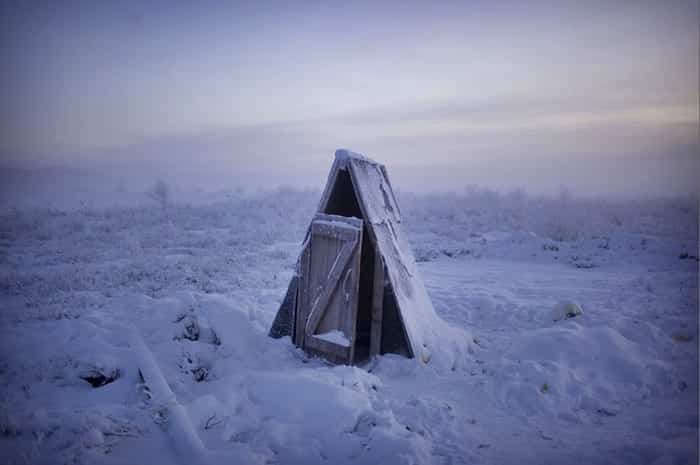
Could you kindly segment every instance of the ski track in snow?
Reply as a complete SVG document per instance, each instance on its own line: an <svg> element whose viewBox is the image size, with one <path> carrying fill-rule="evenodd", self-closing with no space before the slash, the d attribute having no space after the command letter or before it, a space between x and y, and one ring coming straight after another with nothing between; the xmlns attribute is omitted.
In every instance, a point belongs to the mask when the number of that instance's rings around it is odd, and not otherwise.
<svg viewBox="0 0 700 465"><path fill-rule="evenodd" d="M365 367L332 367L293 348L288 338L273 340L265 335L285 291L318 193L286 191L200 201L197 206L110 205L45 209L4 202L0 226L0 390L0 463L192 463L314 463L539 464L696 463L698 459L698 261L678 258L684 252L697 255L697 203L684 201L612 203L563 199L548 201L474 191L462 196L405 196L400 204L419 269L438 313L450 324L471 330L476 349L462 369L443 371L395 356L384 356ZM162 400L144 387L137 368L145 357L129 331L136 328L176 399ZM554 322L554 307L565 300L580 304L584 314ZM177 405L182 405L194 431L176 427ZM83 379L98 375L116 379L95 389ZM186 451L201 438L206 451Z"/></svg>

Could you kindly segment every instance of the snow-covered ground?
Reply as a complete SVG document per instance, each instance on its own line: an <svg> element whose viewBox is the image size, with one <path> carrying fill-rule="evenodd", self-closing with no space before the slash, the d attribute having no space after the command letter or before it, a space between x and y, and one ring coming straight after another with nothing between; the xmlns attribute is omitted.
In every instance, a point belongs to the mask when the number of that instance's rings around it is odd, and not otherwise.
<svg viewBox="0 0 700 465"><path fill-rule="evenodd" d="M121 188L103 198L79 194L56 199L2 194L0 225L0 463L164 464L168 463L287 464L441 464L698 463L698 204L690 199L620 201L530 198L519 192L504 196L474 188L455 195L399 195L408 235L436 310L450 324L468 329L474 337L472 354L458 369L446 371L395 356L383 356L364 367L331 366L305 356L286 339L274 340L265 336L287 286L305 229L318 202L319 192L287 190L254 194L231 193L179 195L170 206ZM145 389L138 372L145 364L164 376L165 384ZM566 318L577 305L584 313Z"/></svg>

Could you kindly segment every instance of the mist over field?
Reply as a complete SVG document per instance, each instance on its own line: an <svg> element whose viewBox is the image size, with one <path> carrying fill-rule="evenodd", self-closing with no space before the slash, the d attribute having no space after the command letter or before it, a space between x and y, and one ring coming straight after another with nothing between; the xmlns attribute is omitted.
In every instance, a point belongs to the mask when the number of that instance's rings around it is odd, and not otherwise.
<svg viewBox="0 0 700 465"><path fill-rule="evenodd" d="M209 156L206 147L200 152L198 146L163 144L148 148L151 155L142 158L134 157L127 151L113 158L90 157L73 162L36 160L11 161L0 164L0 201L4 204L30 202L37 205L44 199L51 204L66 199L92 201L95 194L115 200L124 195L136 196L149 190L158 180L162 180L185 197L188 193L221 191L254 192L289 187L296 189L322 189L332 161L333 148L314 156L309 155L295 156L281 147L270 155L242 155L235 144L229 145L230 155L222 148L220 156ZM605 158L580 156L564 158L551 156L495 157L488 159L466 159L455 164L441 162L429 156L415 163L396 162L387 166L395 188L402 192L427 193L463 192L468 186L476 186L502 193L522 191L534 196L556 197L562 192L586 198L632 199L661 198L697 195L700 158L695 153L682 152L665 157L638 155L623 155Z"/></svg>

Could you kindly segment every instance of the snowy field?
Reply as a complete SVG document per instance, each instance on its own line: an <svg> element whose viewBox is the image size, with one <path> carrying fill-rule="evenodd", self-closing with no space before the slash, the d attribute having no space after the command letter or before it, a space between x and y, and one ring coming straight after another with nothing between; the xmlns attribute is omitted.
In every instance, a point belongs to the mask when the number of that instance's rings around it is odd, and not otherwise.
<svg viewBox="0 0 700 465"><path fill-rule="evenodd" d="M363 367L332 366L305 356L286 338L276 341L265 336L287 286L303 235L321 194L317 191L282 190L268 193L171 194L167 204L121 187L108 195L79 192L62 198L3 192L0 205L0 458L2 464L186 464L199 462L237 464L696 464L698 453L698 203L691 199L603 201L570 198L536 199L517 192L505 196L474 188L454 195L417 195L398 192L407 232L436 310L448 323L471 331L473 352L456 370L424 365L396 356L384 356ZM151 355L174 397L145 389L136 367ZM566 301L579 306L584 313L567 318Z"/></svg>

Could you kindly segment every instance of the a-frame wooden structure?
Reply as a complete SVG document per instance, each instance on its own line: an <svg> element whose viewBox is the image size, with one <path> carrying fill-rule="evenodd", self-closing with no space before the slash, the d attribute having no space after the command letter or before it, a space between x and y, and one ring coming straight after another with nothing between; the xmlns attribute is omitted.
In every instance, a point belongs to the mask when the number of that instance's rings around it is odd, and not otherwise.
<svg viewBox="0 0 700 465"><path fill-rule="evenodd" d="M338 149L316 214L308 230L294 275L270 331L270 336L277 338L289 335L295 344L310 353L321 356L335 363L361 363L376 354L397 353L427 362L431 355L430 347L445 323L436 315L415 265L415 260L401 229L401 214L384 166L361 155Z"/></svg>

